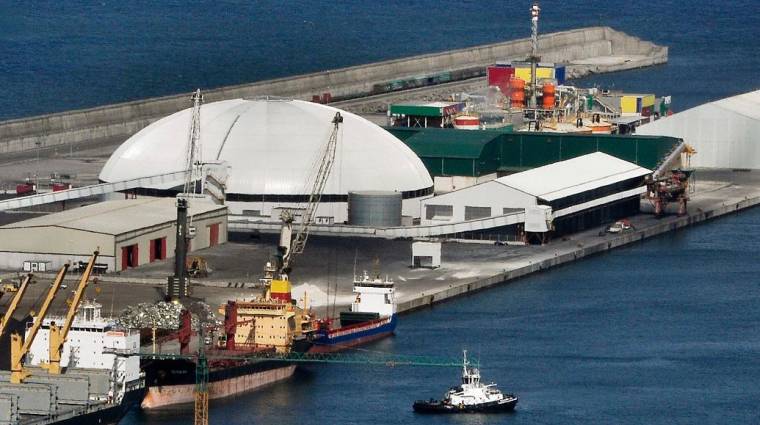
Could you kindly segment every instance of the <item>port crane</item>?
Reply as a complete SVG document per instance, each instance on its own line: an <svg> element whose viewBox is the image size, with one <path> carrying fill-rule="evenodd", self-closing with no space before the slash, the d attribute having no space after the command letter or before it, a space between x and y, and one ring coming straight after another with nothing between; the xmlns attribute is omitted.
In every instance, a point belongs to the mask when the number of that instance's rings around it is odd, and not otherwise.
<svg viewBox="0 0 760 425"><path fill-rule="evenodd" d="M7 326L25 293L30 283L32 278L32 274L27 274L22 281L20 285L17 289L14 296L11 301L9 306L6 312L2 318L0 324L0 336L2 336Z"/></svg>
<svg viewBox="0 0 760 425"><path fill-rule="evenodd" d="M15 294L11 301L5 314L0 320L0 336L2 336L9 322L16 310L28 287L31 282L32 274L27 274L23 279L21 283L17 288L14 286L15 290Z"/></svg>
<svg viewBox="0 0 760 425"><path fill-rule="evenodd" d="M189 295L187 268L186 264L188 239L194 237L194 230L188 220L189 199L197 195L199 181L201 185L201 194L203 182L201 155L200 124L200 115L203 98L200 89L197 89L192 97L193 106L188 134L188 139L185 162L185 178L182 194L178 195L176 199L177 216L176 220L175 247L175 263L173 276L168 276L167 289L167 296L174 301Z"/></svg>
<svg viewBox="0 0 760 425"><path fill-rule="evenodd" d="M332 120L333 128L321 155L319 166L312 186L306 206L301 215L301 219L295 236L293 236L293 227L295 220L295 213L290 210L283 211L281 215L282 225L278 253L277 271L280 279L271 280L271 287L280 286L290 292L288 275L292 268L294 255L302 253L306 245L311 227L315 221L317 209L321 200L330 173L334 164L340 126L343 122L343 116L337 111ZM273 279L268 274L264 279Z"/></svg>
<svg viewBox="0 0 760 425"><path fill-rule="evenodd" d="M60 364L62 351L72 324L82 300L85 291L88 285L99 252L95 250L81 277L68 309L63 326L59 326L55 323L51 323L49 329L49 352L48 363L41 366L51 374L61 374L61 368Z"/></svg>
<svg viewBox="0 0 760 425"><path fill-rule="evenodd" d="M23 366L23 359L28 352L39 330L52 302L61 286L69 267L68 263L61 268L51 286L39 312L23 343L21 335L15 332L11 334L11 371L10 382L16 384L22 383L30 374Z"/></svg>

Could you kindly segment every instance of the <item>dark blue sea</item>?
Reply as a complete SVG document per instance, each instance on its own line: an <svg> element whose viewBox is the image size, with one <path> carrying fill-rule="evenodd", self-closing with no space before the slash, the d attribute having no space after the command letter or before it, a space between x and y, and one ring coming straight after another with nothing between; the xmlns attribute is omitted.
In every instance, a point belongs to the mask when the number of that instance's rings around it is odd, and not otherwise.
<svg viewBox="0 0 760 425"><path fill-rule="evenodd" d="M403 317L396 336L367 348L376 351L452 357L465 347L480 359L483 375L520 396L517 412L507 416L421 417L410 412L413 399L435 397L457 381L458 369L332 365L304 367L297 378L261 392L212 403L212 424L438 424L760 424L760 238L760 210L753 210L606 254ZM253 81L528 36L528 1L241 1L0 1L0 119L16 118ZM760 6L758 1L568 1L542 0L541 30L546 32L590 25L606 25L670 46L670 63L659 67L586 78L583 84L672 95L676 111L760 87ZM126 424L192 424L190 411L160 414L130 413Z"/></svg>
<svg viewBox="0 0 760 425"><path fill-rule="evenodd" d="M316 71L529 36L528 0L399 1L337 0L329 1L281 0L152 1L142 0L0 0L0 119L16 118L190 91ZM540 30L545 32L604 24L670 47L670 63L660 67L588 79L585 83L630 90L672 94L676 111L760 87L760 3L756 0L717 1L638 0L576 1L543 0Z"/></svg>

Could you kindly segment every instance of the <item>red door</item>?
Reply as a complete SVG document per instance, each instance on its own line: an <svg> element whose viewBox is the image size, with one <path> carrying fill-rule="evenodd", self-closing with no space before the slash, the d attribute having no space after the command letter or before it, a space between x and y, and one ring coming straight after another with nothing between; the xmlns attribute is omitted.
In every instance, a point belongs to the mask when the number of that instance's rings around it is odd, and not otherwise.
<svg viewBox="0 0 760 425"><path fill-rule="evenodd" d="M214 223L216 224L212 224L209 226L210 234L210 238L209 247L218 245L219 241L219 223Z"/></svg>
<svg viewBox="0 0 760 425"><path fill-rule="evenodd" d="M138 244L122 247L122 259L121 270L125 270L130 267L137 267L139 263L138 261L139 257Z"/></svg>
<svg viewBox="0 0 760 425"><path fill-rule="evenodd" d="M149 262L154 262L156 259L156 240L151 240L149 243Z"/></svg>

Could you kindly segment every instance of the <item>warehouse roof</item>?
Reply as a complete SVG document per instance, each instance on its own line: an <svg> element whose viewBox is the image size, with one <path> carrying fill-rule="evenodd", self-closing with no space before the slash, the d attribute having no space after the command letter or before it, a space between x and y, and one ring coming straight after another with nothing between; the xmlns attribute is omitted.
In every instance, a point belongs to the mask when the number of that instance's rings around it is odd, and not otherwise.
<svg viewBox="0 0 760 425"><path fill-rule="evenodd" d="M487 144L498 140L503 132L482 130L478 131L460 131L448 129L426 129L422 132L418 129L402 128L388 128L389 132L403 141L420 157L439 157L476 159L480 157Z"/></svg>
<svg viewBox="0 0 760 425"><path fill-rule="evenodd" d="M357 115L328 106L305 101L267 98L263 99L235 99L207 103L201 106L200 119L201 159L227 162L226 193L244 195L308 195L310 187L305 184L314 178L314 167L324 154L324 149L333 129L332 120L339 111L343 118L339 133L333 168L325 183L324 194L344 195L351 191L376 190L405 192L427 189L433 186L433 181L421 160L404 144L380 127ZM163 118L145 127L126 141L112 154L99 175L101 181L111 183L186 169L187 133L192 112L190 108Z"/></svg>
<svg viewBox="0 0 760 425"><path fill-rule="evenodd" d="M175 198L140 198L131 199L107 201L34 218L14 223L0 227L1 229L41 227L58 227L104 234L117 235L136 230L152 227L174 221L176 217ZM196 216L207 213L226 209L225 205L218 205L206 200L190 200L188 216Z"/></svg>
<svg viewBox="0 0 760 425"><path fill-rule="evenodd" d="M633 178L642 177L651 173L651 171L634 164L601 152L597 152L580 156L496 179L497 182L545 200L551 201L587 191Z"/></svg>
<svg viewBox="0 0 760 425"><path fill-rule="evenodd" d="M757 135L760 131L760 89L750 92L703 104L695 107L638 127L637 134L662 135L681 138L698 152L691 160L692 167L721 168L737 168L756 169L760 168L760 151L758 147Z"/></svg>

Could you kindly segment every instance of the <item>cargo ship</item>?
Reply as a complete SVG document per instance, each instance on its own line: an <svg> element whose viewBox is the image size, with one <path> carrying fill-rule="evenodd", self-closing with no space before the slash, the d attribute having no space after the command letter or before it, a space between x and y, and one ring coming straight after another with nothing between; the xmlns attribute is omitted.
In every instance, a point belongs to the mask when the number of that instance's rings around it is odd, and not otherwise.
<svg viewBox="0 0 760 425"><path fill-rule="evenodd" d="M292 377L297 365L281 361L244 358L253 354L268 353L307 352L311 345L311 335L316 329L316 321L310 312L308 296L304 297L300 307L291 298L289 282L274 279L275 268L268 262L262 282L267 290L260 296L249 300L243 299L231 300L219 309L224 316L224 323L215 336L198 343L214 345L205 350L209 361L209 399L218 399L257 389L263 386ZM195 364L193 359L156 356L154 360L148 356L143 361L142 367L145 374L148 391L141 404L142 409L153 409L194 402ZM189 314L180 319L181 325L179 335L181 354L187 354L191 335Z"/></svg>
<svg viewBox="0 0 760 425"><path fill-rule="evenodd" d="M335 352L367 343L393 334L397 323L394 282L387 278L383 279L378 275L371 277L365 270L362 275L354 277L353 288L355 299L351 306L350 311L339 313L340 327L333 327L331 319L323 319L318 322L318 329L313 335L312 345L308 352L314 353Z"/></svg>
<svg viewBox="0 0 760 425"><path fill-rule="evenodd" d="M115 424L132 408L139 404L145 393L144 377L140 370L139 349L139 332L135 330L119 329L114 322L100 316L101 305L93 301L87 301L79 309L74 319L72 328L61 352L60 363L65 372L59 375L50 374L42 367L49 363L49 339L51 324L63 322L64 317L46 317L29 349L25 366L29 374L22 384L9 384L10 372L0 372L0 423L32 425Z"/></svg>

